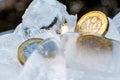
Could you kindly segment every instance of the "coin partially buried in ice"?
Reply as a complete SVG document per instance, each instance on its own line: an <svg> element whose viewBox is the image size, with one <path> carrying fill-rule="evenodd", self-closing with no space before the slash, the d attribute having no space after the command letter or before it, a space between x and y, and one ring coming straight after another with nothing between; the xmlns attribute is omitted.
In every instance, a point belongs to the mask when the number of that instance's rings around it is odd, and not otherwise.
<svg viewBox="0 0 120 80"><path fill-rule="evenodd" d="M89 49L94 50L98 50L98 51L102 50L107 51L111 51L112 49L112 41L111 40L101 36L87 35L82 36L78 37L77 42L77 43L79 46L80 47L83 49L87 49L88 50Z"/></svg>
<svg viewBox="0 0 120 80"><path fill-rule="evenodd" d="M95 34L102 35L106 33L108 28L108 20L106 16L103 12L97 11L93 11L89 12L82 16L79 20L76 26L75 31L76 32L80 33L81 34L86 34L84 35L89 34Z"/></svg>
<svg viewBox="0 0 120 80"><path fill-rule="evenodd" d="M112 44L110 40L105 38L104 35L107 31L108 27L108 20L106 16L103 12L97 11L93 11L89 12L82 16L78 22L76 28L75 27L75 32L81 33L80 34L80 36L77 41L77 45L78 44L83 46L80 46L88 49L90 48L94 49L98 48L96 49L101 49L108 50L108 51L112 49Z"/></svg>
<svg viewBox="0 0 120 80"><path fill-rule="evenodd" d="M18 49L18 58L21 64L24 64L31 54L38 46L38 45L42 43L43 39L37 38L32 38L34 39L30 39L22 43Z"/></svg>
<svg viewBox="0 0 120 80"><path fill-rule="evenodd" d="M57 40L55 39L46 39L46 41L45 39L41 45L41 50L40 48L39 52L43 57L48 58L53 58L57 55L59 50L59 46Z"/></svg>

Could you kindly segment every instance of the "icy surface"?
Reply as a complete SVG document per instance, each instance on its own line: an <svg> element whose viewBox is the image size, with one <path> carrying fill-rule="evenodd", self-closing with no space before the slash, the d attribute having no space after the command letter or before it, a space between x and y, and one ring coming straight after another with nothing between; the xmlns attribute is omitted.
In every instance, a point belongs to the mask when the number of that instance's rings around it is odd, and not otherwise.
<svg viewBox="0 0 120 80"><path fill-rule="evenodd" d="M40 44L36 43L32 43L34 44L30 44L25 50L25 57L28 59L33 52L38 46Z"/></svg>
<svg viewBox="0 0 120 80"><path fill-rule="evenodd" d="M66 74L66 69L65 58L63 52L62 50L61 52L61 46L60 48L59 42L53 39L48 39L50 40L46 40L41 46L40 44L36 51L33 52L33 53L28 60L24 66L24 67L20 75L17 80L22 80L20 79L27 80L67 80L66 77L67 77ZM46 47L46 46L52 46L47 48ZM52 54L52 56L48 56L50 55ZM52 49L52 53L51 51Z"/></svg>
<svg viewBox="0 0 120 80"><path fill-rule="evenodd" d="M119 21L119 18L114 18L118 16L119 17L120 15L119 13L112 19L108 18L109 21L109 28L108 28L108 31L107 34L104 36L111 39L110 39L117 40L117 41L120 41L120 32L119 32L120 31L119 27L120 27L120 23L119 23L120 21ZM119 16L118 15L119 15ZM116 21L117 20L117 21Z"/></svg>
<svg viewBox="0 0 120 80"><path fill-rule="evenodd" d="M0 42L0 47L1 45L0 52L0 79L3 80L14 80L16 77L17 79L17 77L20 72L22 68L22 67L19 62L17 58L17 49L19 45L20 45L23 40L23 39L19 37L21 36L17 36L13 34L5 34L7 35L0 36L1 41Z"/></svg>
<svg viewBox="0 0 120 80"><path fill-rule="evenodd" d="M68 13L66 11L66 7L62 4L55 0L35 0L30 4L29 8L28 8L23 16L23 19L22 24L20 24L17 28L14 33L17 34L21 35L22 37L26 39L30 38L37 37L43 38L45 39L49 37L53 37L56 38L58 34L57 33L61 32L59 31L61 27L62 27L65 22L66 22L66 23L69 27L68 26L69 30L67 31L74 31L74 30L76 23L77 17L72 15L68 15ZM54 22L53 22L56 17L57 20L55 24ZM54 23L53 26L49 26L52 24L50 23Z"/></svg>
<svg viewBox="0 0 120 80"><path fill-rule="evenodd" d="M110 52L99 51L99 54L97 54L93 51L94 52L90 52L86 50L78 49L76 46L76 39L80 36L76 33L67 33L65 34L63 33L66 32L73 32L76 24L77 17L72 15L68 14L64 5L60 3L55 0L34 0L30 5L23 16L23 20L21 24L19 24L13 33L5 34L3 32L1 37L0 35L0 47L1 45L0 52L0 80L22 80L20 79L27 80L120 80L120 51L119 53L120 47L120 22L120 13L119 13L112 19L109 18L110 25L107 33L105 36L111 40L113 47L112 51ZM47 42L39 46L37 50L36 49L27 61L25 65L23 67L19 62L17 56L17 52L18 48L22 42L31 38L41 38L45 39L50 38L54 38L58 41L52 42L56 44L58 45L53 45L52 45ZM53 47L55 46L60 47L62 42L62 47L64 52L64 54L62 54L63 52L57 51L57 49ZM47 56L52 56L52 58L47 58ZM62 33L61 30L65 30ZM65 35L60 36L62 34L64 34ZM45 46L48 45L50 46ZM45 51L47 50L48 52ZM40 51L42 52L37 52Z"/></svg>
<svg viewBox="0 0 120 80"><path fill-rule="evenodd" d="M23 16L23 20L21 24L19 24L13 33L5 32L6 33L2 33L1 32L2 36L0 36L1 41L0 42L0 47L1 45L0 52L0 80L16 80L16 79L19 75L21 72L23 67L19 62L17 56L18 56L17 53L18 48L21 44L23 42L28 39L33 38L42 38L44 39L52 37L57 39L58 41L59 39L59 35L61 35L57 33L66 21L69 29L68 31L73 31L75 27L77 16L69 15L68 14L64 5L60 3L55 0L34 0L30 5ZM50 29L42 29L40 28L45 27L47 28L49 25ZM57 17L57 21L55 24L54 22L55 17ZM53 22L54 24L52 24ZM36 59L38 59L37 57ZM52 25L54 26L51 26ZM7 34L8 33L10 34ZM3 35L4 34L6 35Z"/></svg>
<svg viewBox="0 0 120 80"><path fill-rule="evenodd" d="M120 72L120 63L119 65L120 57L120 51L119 53L120 45L119 47L120 43L120 42L116 41L112 41L112 51L105 51L99 50L101 51L95 50L95 49L91 51L87 49L82 48L78 48L77 45L76 40L78 39L79 35L76 33L66 33L68 34L64 34L61 38L62 42L63 47L64 45L65 55L68 71L68 75L70 79L68 80L119 80L120 78L119 76ZM77 75L80 74L80 76ZM73 70L73 74L72 72ZM71 75L70 73L71 71ZM70 46L71 45L73 46Z"/></svg>
<svg viewBox="0 0 120 80"><path fill-rule="evenodd" d="M10 33L13 33L15 31L13 30L7 30L9 31L2 32L1 31L0 36Z"/></svg>

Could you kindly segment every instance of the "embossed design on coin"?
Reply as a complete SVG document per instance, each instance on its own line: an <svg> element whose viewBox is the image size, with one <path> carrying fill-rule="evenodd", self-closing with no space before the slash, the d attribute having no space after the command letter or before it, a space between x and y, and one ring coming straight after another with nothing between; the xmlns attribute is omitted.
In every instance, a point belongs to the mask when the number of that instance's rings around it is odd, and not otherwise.
<svg viewBox="0 0 120 80"><path fill-rule="evenodd" d="M86 20L86 21L82 23L80 28L81 32L90 33L91 32L95 33L99 31L99 30L102 26L102 20L99 18L95 16L94 16L92 17L91 17L87 19Z"/></svg>
<svg viewBox="0 0 120 80"><path fill-rule="evenodd" d="M76 32L80 33L80 35L78 39L77 40L77 44L79 48L95 51L95 50L98 51L98 50L101 51L101 50L110 51L112 50L112 42L111 44L110 40L106 39L104 36L104 35L108 28L108 20L105 14L99 11L92 11L90 12L89 12L83 16L81 17L76 26L75 31Z"/></svg>
<svg viewBox="0 0 120 80"><path fill-rule="evenodd" d="M108 20L105 14L99 11L92 11L90 12L89 12L83 16L81 17L76 26L75 31L75 32L79 32L79 33L87 35L85 34L92 34L92 35L96 34L101 35L105 34L106 30L107 32L108 26Z"/></svg>

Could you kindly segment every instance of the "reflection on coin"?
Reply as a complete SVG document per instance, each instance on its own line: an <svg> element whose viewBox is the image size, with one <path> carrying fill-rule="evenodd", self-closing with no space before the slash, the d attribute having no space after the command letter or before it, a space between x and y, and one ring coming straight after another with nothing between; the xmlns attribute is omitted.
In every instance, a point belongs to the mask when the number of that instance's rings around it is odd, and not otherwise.
<svg viewBox="0 0 120 80"><path fill-rule="evenodd" d="M101 35L105 34L108 28L108 20L105 14L99 11L93 11L89 12L82 16L79 20L76 26L75 31L75 32L79 32L79 33L84 35L85 33L85 35L88 34L94 34L92 35L96 34Z"/></svg>
<svg viewBox="0 0 120 80"><path fill-rule="evenodd" d="M105 38L101 36L87 35L83 35L85 36L80 36L77 40L77 44L78 46L83 48L87 50L89 49L94 50L104 50L107 51L105 50L110 51L112 50L112 42L108 39Z"/></svg>
<svg viewBox="0 0 120 80"><path fill-rule="evenodd" d="M49 38L45 40L44 40L41 45L42 47L39 53L45 58L53 58L57 55L59 54L59 45L56 43L58 43L56 39Z"/></svg>
<svg viewBox="0 0 120 80"><path fill-rule="evenodd" d="M32 53L38 46L38 45L42 43L43 39L37 38L32 38L34 39L30 39L24 42L19 46L18 51L18 58L21 64L24 64L29 57Z"/></svg>

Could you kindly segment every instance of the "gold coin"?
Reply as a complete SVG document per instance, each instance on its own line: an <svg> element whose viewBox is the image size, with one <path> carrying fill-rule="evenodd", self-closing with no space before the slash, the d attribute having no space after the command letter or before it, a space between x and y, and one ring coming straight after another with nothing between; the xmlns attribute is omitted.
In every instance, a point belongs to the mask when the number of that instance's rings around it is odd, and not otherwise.
<svg viewBox="0 0 120 80"><path fill-rule="evenodd" d="M106 16L103 12L97 11L93 11L89 12L82 16L79 20L76 26L75 31L76 32L77 32L83 35L91 34L96 35L96 34L101 35L105 34L107 32L108 26L108 20Z"/></svg>
<svg viewBox="0 0 120 80"><path fill-rule="evenodd" d="M34 51L34 49L38 47L38 45L42 43L43 39L37 38L32 38L34 39L30 39L24 42L19 46L18 51L18 59L23 66L24 64L30 55L31 55L32 51ZM27 50L28 48L28 52Z"/></svg>
<svg viewBox="0 0 120 80"><path fill-rule="evenodd" d="M101 36L89 35L83 35L85 36L80 36L77 40L77 44L78 46L83 48L87 50L87 49L96 50L104 50L107 51L105 50L109 51L112 50L112 42L108 39L105 38Z"/></svg>

